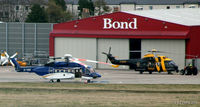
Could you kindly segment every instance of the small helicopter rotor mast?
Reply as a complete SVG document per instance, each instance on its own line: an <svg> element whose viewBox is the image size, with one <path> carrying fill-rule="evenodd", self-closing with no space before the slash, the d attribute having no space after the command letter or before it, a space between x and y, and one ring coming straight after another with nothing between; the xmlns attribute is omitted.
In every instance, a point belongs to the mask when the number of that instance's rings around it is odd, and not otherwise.
<svg viewBox="0 0 200 107"><path fill-rule="evenodd" d="M72 59L72 55L70 54L66 54L65 53L64 58L67 63L69 63L70 59L71 57Z"/></svg>
<svg viewBox="0 0 200 107"><path fill-rule="evenodd" d="M152 54L153 54L156 59L157 57L156 52L158 51L156 49L152 49Z"/></svg>

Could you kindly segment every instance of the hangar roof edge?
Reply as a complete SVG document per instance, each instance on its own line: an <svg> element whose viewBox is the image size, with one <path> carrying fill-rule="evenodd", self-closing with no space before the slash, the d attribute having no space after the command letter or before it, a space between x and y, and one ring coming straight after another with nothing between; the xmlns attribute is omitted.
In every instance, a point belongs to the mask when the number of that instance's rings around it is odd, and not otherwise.
<svg viewBox="0 0 200 107"><path fill-rule="evenodd" d="M197 5L200 1L200 0L103 0L105 1L107 5L113 5L126 4L130 4L145 5L171 5L186 4L194 4L192 3L196 4L197 2ZM68 4L71 4L78 5L78 1L80 0L66 0L64 1ZM91 1L95 1L97 0L93 0Z"/></svg>
<svg viewBox="0 0 200 107"><path fill-rule="evenodd" d="M165 10L167 9L151 10L135 11L123 11L123 12L136 15L140 16L147 17L154 19L165 21L169 22L183 25L188 26L200 26L200 9L198 8L184 8L182 9L169 9Z"/></svg>

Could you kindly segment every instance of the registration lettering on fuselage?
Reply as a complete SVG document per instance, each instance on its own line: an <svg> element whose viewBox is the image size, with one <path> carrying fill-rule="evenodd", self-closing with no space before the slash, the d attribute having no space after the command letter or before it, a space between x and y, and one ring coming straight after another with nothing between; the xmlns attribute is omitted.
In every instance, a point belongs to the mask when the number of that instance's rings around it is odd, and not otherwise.
<svg viewBox="0 0 200 107"><path fill-rule="evenodd" d="M127 61L120 61L120 63L127 63Z"/></svg>
<svg viewBox="0 0 200 107"><path fill-rule="evenodd" d="M32 70L30 69L23 69L24 72L30 72Z"/></svg>

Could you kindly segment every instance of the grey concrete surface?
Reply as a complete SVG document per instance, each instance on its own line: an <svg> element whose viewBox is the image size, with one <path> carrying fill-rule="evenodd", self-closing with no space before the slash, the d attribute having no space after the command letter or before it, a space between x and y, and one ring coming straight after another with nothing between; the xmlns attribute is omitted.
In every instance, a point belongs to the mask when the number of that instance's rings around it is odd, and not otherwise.
<svg viewBox="0 0 200 107"><path fill-rule="evenodd" d="M147 74L149 73L147 72L143 74L139 74L139 72L137 72L130 70L129 71L123 70L96 70L96 72L100 73L102 76L102 78L97 79L93 80L93 83L113 84L200 84L200 74L199 74L196 76L190 75L192 76L181 75L177 74L169 75L166 73L159 73L155 72L151 74ZM49 80L46 80L39 76L33 73L19 72L15 72L14 68L10 66L0 66L0 82L49 82ZM77 82L80 80L63 80L60 82L67 82L65 83L72 82Z"/></svg>

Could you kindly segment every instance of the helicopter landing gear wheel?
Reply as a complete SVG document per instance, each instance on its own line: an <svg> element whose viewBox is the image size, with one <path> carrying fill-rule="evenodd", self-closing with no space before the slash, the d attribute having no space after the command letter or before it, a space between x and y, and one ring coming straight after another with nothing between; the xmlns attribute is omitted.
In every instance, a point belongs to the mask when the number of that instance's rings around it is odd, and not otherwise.
<svg viewBox="0 0 200 107"><path fill-rule="evenodd" d="M152 74L152 71L149 71L149 74Z"/></svg>
<svg viewBox="0 0 200 107"><path fill-rule="evenodd" d="M60 82L60 79L57 79L57 82Z"/></svg>
<svg viewBox="0 0 200 107"><path fill-rule="evenodd" d="M176 70L176 73L179 73L179 70Z"/></svg>
<svg viewBox="0 0 200 107"><path fill-rule="evenodd" d="M140 74L143 74L143 71L140 71Z"/></svg>
<svg viewBox="0 0 200 107"><path fill-rule="evenodd" d="M192 75L192 70L188 68L188 69L185 70L185 75Z"/></svg>
<svg viewBox="0 0 200 107"><path fill-rule="evenodd" d="M183 70L180 70L180 74L183 75L185 74L185 70L181 69Z"/></svg>
<svg viewBox="0 0 200 107"><path fill-rule="evenodd" d="M49 82L53 83L54 81L52 78Z"/></svg>
<svg viewBox="0 0 200 107"><path fill-rule="evenodd" d="M197 75L198 73L198 71L196 67L193 69L193 75Z"/></svg>
<svg viewBox="0 0 200 107"><path fill-rule="evenodd" d="M91 81L92 80L87 80L87 83L90 83Z"/></svg>

